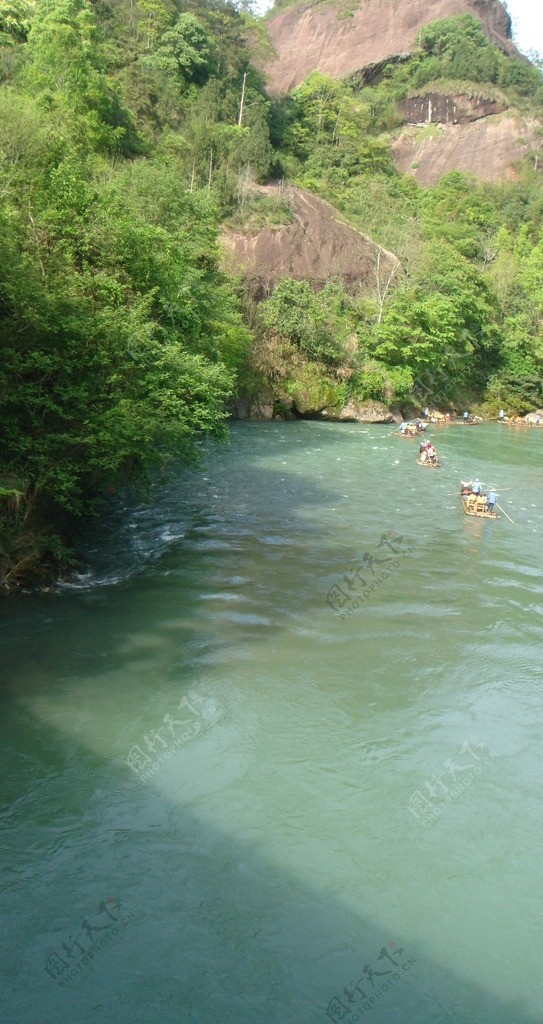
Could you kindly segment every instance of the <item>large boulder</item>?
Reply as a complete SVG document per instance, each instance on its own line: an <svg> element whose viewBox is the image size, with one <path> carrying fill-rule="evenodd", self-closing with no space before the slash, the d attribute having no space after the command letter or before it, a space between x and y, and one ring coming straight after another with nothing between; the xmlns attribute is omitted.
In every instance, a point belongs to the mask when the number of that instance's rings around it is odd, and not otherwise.
<svg viewBox="0 0 543 1024"><path fill-rule="evenodd" d="M341 410L325 409L322 414L324 418L344 421L371 423L389 423L394 421L394 415L384 404L376 401L370 401L360 402L353 399L348 402Z"/></svg>
<svg viewBox="0 0 543 1024"><path fill-rule="evenodd" d="M273 397L267 398L260 397L251 404L250 411L250 418L256 420L272 420L274 416L274 401Z"/></svg>

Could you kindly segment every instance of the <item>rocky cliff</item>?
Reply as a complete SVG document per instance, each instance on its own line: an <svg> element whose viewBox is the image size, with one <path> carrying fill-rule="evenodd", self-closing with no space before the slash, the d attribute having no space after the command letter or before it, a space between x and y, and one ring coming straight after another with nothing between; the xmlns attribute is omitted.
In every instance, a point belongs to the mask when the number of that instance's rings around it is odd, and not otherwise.
<svg viewBox="0 0 543 1024"><path fill-rule="evenodd" d="M389 277L398 263L397 258L372 240L341 221L337 212L330 204L306 191L293 187L263 186L259 191L267 196L279 192L287 200L293 215L292 222L279 226L267 225L255 234L227 231L223 238L224 262L229 272L242 273L255 297L262 299L271 293L279 279L286 276L301 280L307 280L317 289L334 277L339 278L348 290L363 288L369 290L376 287L377 277L381 281Z"/></svg>
<svg viewBox="0 0 543 1024"><path fill-rule="evenodd" d="M488 36L508 54L518 54L511 38L511 20L503 4L497 0L362 0L346 7L346 0L337 0L333 3L310 2L281 11L268 20L269 35L277 56L262 67L268 78L268 90L275 95L286 94L306 78L311 71L318 70L335 78L340 79L393 56L406 55L414 49L420 29L435 19L470 13L479 18Z"/></svg>
<svg viewBox="0 0 543 1024"><path fill-rule="evenodd" d="M525 157L537 147L538 122L522 119L516 114L503 114L483 117L462 123L436 124L433 129L412 127L406 128L392 145L392 154L396 167L400 172L410 174L424 187L437 185L444 175L454 170L474 175L482 180L495 181L516 178L515 163Z"/></svg>

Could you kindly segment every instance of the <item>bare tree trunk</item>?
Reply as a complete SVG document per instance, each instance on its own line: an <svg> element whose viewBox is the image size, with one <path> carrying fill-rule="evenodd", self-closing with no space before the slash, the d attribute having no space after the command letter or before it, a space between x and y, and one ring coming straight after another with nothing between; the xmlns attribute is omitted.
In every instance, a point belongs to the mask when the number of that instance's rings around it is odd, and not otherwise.
<svg viewBox="0 0 543 1024"><path fill-rule="evenodd" d="M378 247L376 251L375 272L377 300L379 309L377 322L381 324L383 316L385 303L393 281L401 266L400 261L395 257L394 262L390 270L382 280L381 274L381 264L382 250Z"/></svg>
<svg viewBox="0 0 543 1024"><path fill-rule="evenodd" d="M242 126L244 108L245 94L247 73L246 71L243 76L242 90L238 121L238 126Z"/></svg>

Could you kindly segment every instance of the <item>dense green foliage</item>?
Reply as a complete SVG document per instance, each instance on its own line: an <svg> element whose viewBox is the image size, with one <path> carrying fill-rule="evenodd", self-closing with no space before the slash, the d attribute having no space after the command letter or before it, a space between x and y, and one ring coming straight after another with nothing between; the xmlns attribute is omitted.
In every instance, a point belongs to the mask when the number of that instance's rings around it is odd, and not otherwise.
<svg viewBox="0 0 543 1024"><path fill-rule="evenodd" d="M51 526L63 509L75 514L89 510L111 490L146 477L152 467L173 457L193 459L200 436L223 436L226 406L250 341L236 293L218 269L218 205L232 203L230 174L247 164L249 130L237 121L235 103L240 67L229 70L235 87L213 78L219 47L208 26L170 6L142 5L132 26L131 72L138 61L165 101L169 85L176 88L176 118L183 108L191 144L165 115L160 125L130 105L122 68L118 67L122 38L105 32L87 0L42 0L34 9L13 6L11 21L2 7L2 31L12 35L3 52L19 47L17 61L3 60L5 81L0 90L0 411L2 430L0 441L0 574L9 585L46 557L59 558L60 542ZM222 140L204 175L197 158L196 103L216 85L216 111L207 108L211 136ZM240 17L233 8L215 9L213 17L239 29ZM129 21L127 8L101 8L102 19ZM220 106L230 101L232 124Z"/></svg>
<svg viewBox="0 0 543 1024"><path fill-rule="evenodd" d="M419 49L409 59L392 63L369 85L356 78L341 83L315 72L286 99L272 102L250 55L267 51L263 22L250 13L250 4L219 0L45 0L0 0L0 530L0 579L10 586L42 561L62 561L62 541L54 525L62 514L87 512L117 487L146 478L152 467L174 457L193 458L201 436L222 437L229 398L244 389L284 410L340 409L349 399L374 399L405 408L430 401L498 405L521 411L543 403L543 196L537 151L518 169L517 180L494 187L451 173L434 189L422 189L394 169L389 145L402 120L398 101L452 82L540 118L543 108L540 68L505 56L488 41L476 19L466 16L433 23L421 32ZM254 185L279 176L326 196L356 226L399 257L376 271L374 287L349 296L336 280L316 294L307 282L284 279L270 298L256 307L219 269L218 229L222 221L244 230L288 223L292 213L283 198L257 195Z"/></svg>

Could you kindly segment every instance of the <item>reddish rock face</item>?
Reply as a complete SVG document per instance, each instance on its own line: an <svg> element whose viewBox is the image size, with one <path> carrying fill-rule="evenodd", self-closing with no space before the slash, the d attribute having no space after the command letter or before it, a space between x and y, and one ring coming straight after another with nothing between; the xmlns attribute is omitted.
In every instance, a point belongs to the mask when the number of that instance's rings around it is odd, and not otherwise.
<svg viewBox="0 0 543 1024"><path fill-rule="evenodd" d="M534 150L537 144L536 131L538 123L507 114L487 117L462 124L442 124L430 137L416 128L406 128L392 146L392 154L396 167L400 172L413 175L422 187L435 186L444 175L454 170L474 175L483 180L492 181L516 178L513 164Z"/></svg>
<svg viewBox="0 0 543 1024"><path fill-rule="evenodd" d="M268 89L273 95L286 94L316 69L338 80L392 56L408 54L414 49L420 29L432 21L456 15L471 14L478 17L489 37L507 53L518 54L511 40L511 21L503 4L497 0L360 0L358 8L349 16L342 15L341 6L308 3L280 12L269 20L268 27L271 40L278 57L262 67L268 78Z"/></svg>
<svg viewBox="0 0 543 1024"><path fill-rule="evenodd" d="M340 278L347 290L374 289L378 278L382 286L399 267L399 262L395 256L379 246L371 239L340 221L337 212L330 204L306 191L287 187L280 192L288 201L294 216L293 221L283 226L266 226L256 234L226 233L223 239L225 254L223 266L234 273L242 273L257 298L262 299L267 297L281 278L286 276L296 279L310 281L315 288L319 288L332 278ZM278 190L273 186L264 186L261 191L272 195Z"/></svg>

